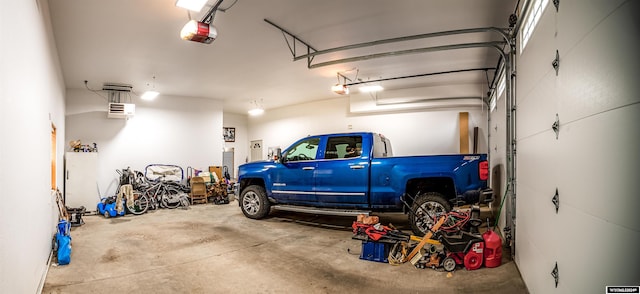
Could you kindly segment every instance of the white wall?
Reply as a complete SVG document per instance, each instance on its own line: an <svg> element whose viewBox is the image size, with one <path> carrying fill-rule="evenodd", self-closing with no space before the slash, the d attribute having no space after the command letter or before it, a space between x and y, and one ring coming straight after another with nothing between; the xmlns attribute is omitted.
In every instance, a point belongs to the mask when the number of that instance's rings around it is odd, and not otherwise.
<svg viewBox="0 0 640 294"><path fill-rule="evenodd" d="M224 127L234 127L236 130L235 134L236 134L235 142L224 142L224 148L234 148L234 167L229 167L234 169L233 175L238 175L237 170L239 165L244 163L248 161L249 155L248 125L248 116L241 114L228 113L224 113L223 123Z"/></svg>
<svg viewBox="0 0 640 294"><path fill-rule="evenodd" d="M210 165L221 165L223 145L222 130L222 102L217 100L187 97L160 96L153 101L144 101L137 98L132 98L136 106L135 115L127 120L107 118L107 100L95 93L85 90L69 89L67 95L66 142L79 139L84 144L97 143L99 152L98 183L102 196L114 195L118 184L116 170L128 167L142 172L148 164L171 164L181 166L186 174L187 166L206 171Z"/></svg>
<svg viewBox="0 0 640 294"><path fill-rule="evenodd" d="M0 112L0 202L0 293L36 293L47 269L47 261L50 254L53 234L57 223L57 207L51 196L51 123L57 127L57 185L62 188L62 149L64 145L64 88L52 35L46 2L39 4L35 1L0 1Z"/></svg>
<svg viewBox="0 0 640 294"><path fill-rule="evenodd" d="M640 140L637 128L640 124L640 72L637 54L640 50L638 18L640 1L561 0L558 13L550 1L528 45L518 59L517 94L517 188L516 261L530 293L604 293L606 285L640 285L640 254L636 246L640 243L640 222L637 217L640 204L636 185L640 171ZM560 67L558 76L551 66L557 49L560 55ZM557 188L560 198L560 206L557 214L551 200ZM560 131L557 139L551 128L557 114L559 115ZM556 287L551 272L557 261L560 281Z"/></svg>
<svg viewBox="0 0 640 294"><path fill-rule="evenodd" d="M368 131L381 133L391 140L395 156L434 154L454 154L459 152L459 112L469 112L469 129L472 130L475 126L479 127L479 153L485 153L487 149L486 132L486 109L477 108L451 109L413 110L404 112L361 114L357 115L349 113L349 102L347 97L337 98L276 109L266 111L264 115L256 117L249 117L249 140L263 140L263 146L272 147L279 146L284 149L296 140L305 136L326 133ZM267 148L263 148L263 158L266 158Z"/></svg>

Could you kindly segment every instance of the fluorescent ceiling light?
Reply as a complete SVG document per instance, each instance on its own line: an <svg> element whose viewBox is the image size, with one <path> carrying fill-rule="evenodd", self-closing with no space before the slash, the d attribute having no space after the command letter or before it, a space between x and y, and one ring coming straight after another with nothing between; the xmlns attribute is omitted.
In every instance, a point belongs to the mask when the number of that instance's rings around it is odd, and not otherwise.
<svg viewBox="0 0 640 294"><path fill-rule="evenodd" d="M146 91L141 97L141 99L146 100L154 100L159 94L159 92L153 91Z"/></svg>
<svg viewBox="0 0 640 294"><path fill-rule="evenodd" d="M207 0L177 0L176 4L174 4L178 7L184 8L193 11L200 12L201 10L207 2Z"/></svg>
<svg viewBox="0 0 640 294"><path fill-rule="evenodd" d="M252 109L248 111L249 115L254 116L260 115L264 113L264 109L260 108L255 108L253 109Z"/></svg>
<svg viewBox="0 0 640 294"><path fill-rule="evenodd" d="M382 86L378 85L366 85L359 88L360 93L361 92L378 92L383 90L384 89Z"/></svg>

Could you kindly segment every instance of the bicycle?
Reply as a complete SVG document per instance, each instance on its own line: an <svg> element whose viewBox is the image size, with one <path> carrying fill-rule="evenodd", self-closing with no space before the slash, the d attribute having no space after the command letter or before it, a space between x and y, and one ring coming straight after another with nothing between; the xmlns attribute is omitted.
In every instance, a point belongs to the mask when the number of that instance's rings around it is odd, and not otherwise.
<svg viewBox="0 0 640 294"><path fill-rule="evenodd" d="M166 181L161 179L150 184L149 182L150 186L143 192L143 196L147 198L150 202L154 202L158 204L160 208L166 208L173 209L181 206L185 207L189 207L189 202L187 194L183 191L180 184Z"/></svg>
<svg viewBox="0 0 640 294"><path fill-rule="evenodd" d="M125 169L115 171L120 175L120 179L118 189L118 194L122 193L124 197L125 206L128 212L135 215L146 213L150 206L150 201L144 194L137 192L143 186L144 180L139 176L143 174L137 171L133 171L128 167Z"/></svg>

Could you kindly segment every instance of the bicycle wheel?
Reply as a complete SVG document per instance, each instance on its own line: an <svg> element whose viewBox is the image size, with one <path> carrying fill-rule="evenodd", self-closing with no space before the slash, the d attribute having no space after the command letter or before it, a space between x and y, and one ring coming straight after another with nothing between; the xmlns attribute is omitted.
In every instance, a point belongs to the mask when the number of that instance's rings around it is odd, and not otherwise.
<svg viewBox="0 0 640 294"><path fill-rule="evenodd" d="M161 201L161 206L162 206L166 208L173 209L179 207L181 204L180 197L183 192L172 186L166 185L163 190L162 192Z"/></svg>
<svg viewBox="0 0 640 294"><path fill-rule="evenodd" d="M134 201L127 202L127 210L131 213L135 215L139 215L145 213L149 208L149 201L146 195L142 194L137 197L139 198L132 200Z"/></svg>

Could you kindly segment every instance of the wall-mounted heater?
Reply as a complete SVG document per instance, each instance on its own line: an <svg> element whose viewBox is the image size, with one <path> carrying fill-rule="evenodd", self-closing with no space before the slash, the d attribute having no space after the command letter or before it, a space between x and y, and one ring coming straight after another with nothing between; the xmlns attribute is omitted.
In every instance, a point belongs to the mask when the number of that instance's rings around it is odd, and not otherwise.
<svg viewBox="0 0 640 294"><path fill-rule="evenodd" d="M131 98L130 94L132 90L132 86L127 84L113 83L104 83L102 90L108 92L108 111L107 118L129 118L135 114L135 104L125 102L131 102Z"/></svg>
<svg viewBox="0 0 640 294"><path fill-rule="evenodd" d="M108 103L108 108L109 106L107 118L127 118L133 116L135 113L135 104L131 103Z"/></svg>

